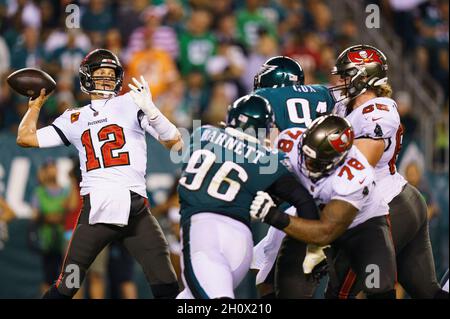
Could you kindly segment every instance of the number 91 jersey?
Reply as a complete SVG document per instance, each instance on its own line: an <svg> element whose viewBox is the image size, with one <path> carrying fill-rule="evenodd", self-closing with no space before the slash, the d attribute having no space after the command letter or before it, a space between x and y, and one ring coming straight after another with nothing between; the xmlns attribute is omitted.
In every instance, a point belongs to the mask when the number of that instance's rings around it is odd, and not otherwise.
<svg viewBox="0 0 450 319"><path fill-rule="evenodd" d="M180 202L181 224L193 215L202 212L209 212L227 216L242 222L250 227L250 207L256 193L261 190L265 190L280 177L286 174L291 174L285 165L286 158L283 153L269 149L260 144L257 139L232 128L218 128L211 126L202 126L192 133L189 151L184 160L183 172L179 182L178 190Z"/></svg>
<svg viewBox="0 0 450 319"><path fill-rule="evenodd" d="M349 228L353 228L371 218L388 214L389 208L382 198L381 189L375 183L375 178L374 171L362 153L354 146L350 150L345 160L331 175L323 177L314 183L309 177L305 165L300 162L298 149L301 142L302 129L298 128L292 128L283 132L278 139L278 145L290 146L292 150L288 154L290 164L301 183L310 193L316 201L318 205L327 203L332 200L341 200L349 203L356 208L358 212Z"/></svg>
<svg viewBox="0 0 450 319"><path fill-rule="evenodd" d="M335 103L334 99L331 95L326 87L321 85L296 85L287 87L273 88L264 88L256 90L255 93L266 98L271 103L274 114L276 125L280 132L286 129L294 127L306 128L317 118L323 115L331 113L334 107Z"/></svg>
<svg viewBox="0 0 450 319"><path fill-rule="evenodd" d="M145 180L147 156L146 148L145 131L141 126L137 115L139 110L128 94L105 100L93 100L92 104L76 109L67 110L51 124L66 145L73 144L79 152L80 168L82 173L81 196L89 193L95 188L109 188L114 185L120 186L135 192L142 196L147 197L146 193Z"/></svg>

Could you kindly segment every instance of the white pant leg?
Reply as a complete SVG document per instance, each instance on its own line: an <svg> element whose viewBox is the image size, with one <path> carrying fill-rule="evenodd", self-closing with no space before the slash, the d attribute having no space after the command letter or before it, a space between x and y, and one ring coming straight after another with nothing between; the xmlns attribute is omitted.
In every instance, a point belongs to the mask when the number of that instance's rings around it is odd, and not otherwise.
<svg viewBox="0 0 450 319"><path fill-rule="evenodd" d="M449 292L449 280L447 280L442 289L447 292Z"/></svg>
<svg viewBox="0 0 450 319"><path fill-rule="evenodd" d="M283 240L286 234L280 230L276 228L271 226L268 231L267 235L253 248L253 258L251 266L251 269L255 269L259 270L256 279L256 285L263 283L266 279L272 268L275 262L280 248ZM296 211L295 207L291 206L284 212L292 216L296 216Z"/></svg>
<svg viewBox="0 0 450 319"><path fill-rule="evenodd" d="M194 298L190 292L188 288L186 288L178 294L176 298L177 299L194 299Z"/></svg>
<svg viewBox="0 0 450 319"><path fill-rule="evenodd" d="M253 243L250 229L242 223L228 217L212 213L200 213L191 217L189 229L189 234L182 234L183 247L182 270L182 278L187 291L183 291L177 298L187 298L191 297L200 298L219 298L223 297L234 298L234 288L242 281L249 269L252 256ZM182 230L187 230L186 225Z"/></svg>

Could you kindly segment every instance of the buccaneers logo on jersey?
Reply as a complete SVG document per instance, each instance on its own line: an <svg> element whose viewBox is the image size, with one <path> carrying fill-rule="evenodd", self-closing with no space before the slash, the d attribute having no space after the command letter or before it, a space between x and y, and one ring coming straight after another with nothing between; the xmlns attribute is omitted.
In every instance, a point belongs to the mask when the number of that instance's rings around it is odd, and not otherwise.
<svg viewBox="0 0 450 319"><path fill-rule="evenodd" d="M72 113L71 116L71 123L73 123L77 121L78 121L80 114L80 112L74 112L76 113Z"/></svg>

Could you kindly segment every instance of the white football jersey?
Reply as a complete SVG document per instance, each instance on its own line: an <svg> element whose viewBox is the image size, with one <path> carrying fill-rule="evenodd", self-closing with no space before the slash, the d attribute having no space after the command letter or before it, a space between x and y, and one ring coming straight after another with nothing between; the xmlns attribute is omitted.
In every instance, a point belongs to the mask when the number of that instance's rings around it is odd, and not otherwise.
<svg viewBox="0 0 450 319"><path fill-rule="evenodd" d="M68 145L73 144L79 152L80 166L82 174L81 195L86 195L94 188L106 188L116 185L130 190L146 198L146 183L147 149L145 135L146 131L157 137L154 131L149 127L145 117L128 93L114 98L102 100L93 100L91 104L80 108L69 109L56 119L51 126L38 130L37 135L40 147L49 147L64 144Z"/></svg>
<svg viewBox="0 0 450 319"><path fill-rule="evenodd" d="M383 139L385 143L385 151L381 158L375 167L375 172L377 185L383 190L384 198L388 203L403 190L403 186L408 182L397 172L396 165L397 158L401 147L403 130L395 101L389 98L383 97L378 97L370 100L352 111L346 118L352 124L356 140L360 138Z"/></svg>
<svg viewBox="0 0 450 319"><path fill-rule="evenodd" d="M301 140L301 133L303 129L298 128L294 128L283 131L278 140L278 146L281 142L292 146L292 151L288 152L288 156L293 170L304 187L306 187L315 200L318 205L322 204L326 204L333 199L340 200L347 202L359 210L349 228L352 228L374 217L387 215L389 210L388 206L382 199L382 195L379 187L375 187L375 174L373 169L367 161L363 154L354 146L350 150L344 163L340 166L329 176L321 178L315 183L308 177L306 167L300 164L298 151Z"/></svg>

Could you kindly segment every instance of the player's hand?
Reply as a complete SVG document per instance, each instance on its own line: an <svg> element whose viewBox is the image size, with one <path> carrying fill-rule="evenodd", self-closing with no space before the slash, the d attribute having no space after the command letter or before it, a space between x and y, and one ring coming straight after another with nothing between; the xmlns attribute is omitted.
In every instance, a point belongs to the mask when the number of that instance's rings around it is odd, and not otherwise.
<svg viewBox="0 0 450 319"><path fill-rule="evenodd" d="M29 108L36 108L40 110L48 98L49 95L46 96L46 91L44 88L40 90L40 95L35 99L34 100L30 98L29 102L28 104Z"/></svg>
<svg viewBox="0 0 450 319"><path fill-rule="evenodd" d="M140 82L135 78L133 76L132 80L134 84L130 84L128 85L130 89L130 94L133 100L138 106L147 116L149 120L153 120L157 118L160 112L152 101L152 97L150 89L148 84L141 74L140 78Z"/></svg>
<svg viewBox="0 0 450 319"><path fill-rule="evenodd" d="M290 216L287 214L278 211L275 204L272 199L268 193L262 191L258 191L256 196L253 201L250 208L250 214L253 219L260 220L281 230L282 230L288 226L290 222Z"/></svg>
<svg viewBox="0 0 450 319"><path fill-rule="evenodd" d="M271 207L275 207L275 205L272 199L268 193L262 191L258 191L256 196L253 201L250 208L250 213L252 218L256 220L260 220L264 222L265 222L265 219L268 214Z"/></svg>

